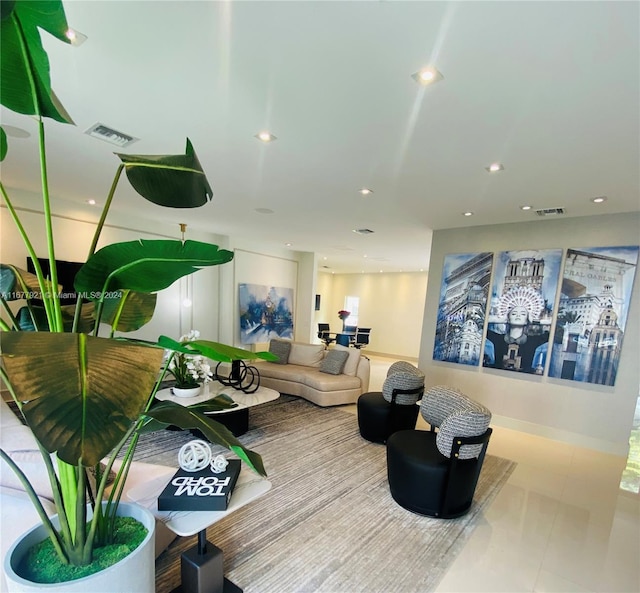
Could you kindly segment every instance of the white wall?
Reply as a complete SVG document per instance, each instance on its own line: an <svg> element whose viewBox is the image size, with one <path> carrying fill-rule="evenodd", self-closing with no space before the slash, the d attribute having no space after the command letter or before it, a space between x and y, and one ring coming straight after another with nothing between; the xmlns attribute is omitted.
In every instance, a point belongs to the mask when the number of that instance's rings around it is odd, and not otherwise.
<svg viewBox="0 0 640 593"><path fill-rule="evenodd" d="M267 348L267 344L244 345L240 343L239 321L238 284L246 283L294 288L294 340L305 342L311 341L315 287L315 256L311 253L295 251L273 245L252 242L243 238L229 237L223 245L234 252L234 259L231 265L221 267L220 320L220 342L251 350L259 351Z"/></svg>
<svg viewBox="0 0 640 593"><path fill-rule="evenodd" d="M321 295L321 311L316 313L315 317L318 322L329 322L332 331L341 331L342 323L336 313L344 307L345 296L355 296L360 298L358 326L372 328L368 350L370 352L402 358L417 359L419 354L427 281L427 273L330 274L319 273L318 287Z"/></svg>
<svg viewBox="0 0 640 593"><path fill-rule="evenodd" d="M161 333L176 338L193 328L200 330L203 337L218 340L218 313L216 308L210 306L210 301L217 302L219 289L219 265L196 272L191 279L193 305L191 309L182 308L186 278L159 292L156 310L151 322L136 332L125 335L154 341ZM99 215L98 209L69 204L57 199L54 204L53 231L57 260L85 262ZM98 248L115 242L136 240L140 238L153 239L180 239L180 231L178 223L159 224L155 222L149 224L144 221L127 219L126 226L117 226L109 222L113 219L120 223L125 222L114 213L114 217L108 216ZM44 219L39 202L34 195L12 189L11 197L38 257L47 257L47 250ZM5 206L0 211L0 261L26 269L27 250ZM218 244L220 237L194 232L187 229L187 238ZM11 305L16 309L22 304L17 301ZM176 217L173 209L167 218Z"/></svg>
<svg viewBox="0 0 640 593"><path fill-rule="evenodd" d="M298 252L239 239L200 232L187 228L186 238L214 243L220 247L234 251L234 260L226 264L200 270L187 279L182 279L158 294L158 302L153 319L139 331L126 335L154 341L161 333L177 338L191 329L198 329L203 338L243 347L239 340L237 285L241 282L293 287L295 302L295 340L309 342L314 334L313 315L316 276L314 254ZM100 212L99 209L55 199L53 203L56 257L61 260L85 262ZM116 242L139 239L180 238L179 211L167 209L167 220L173 219L177 222L160 223L156 220L139 220L120 213L114 208L102 233L99 247ZM12 201L39 257L47 255L42 209L39 195L18 190L11 190ZM0 207L1 236L0 241L0 261L26 269L27 252L6 207ZM181 306L187 283L193 304L191 308Z"/></svg>
<svg viewBox="0 0 640 593"><path fill-rule="evenodd" d="M495 421L522 430L622 455L627 453L629 436L640 385L640 273L636 273L635 282L616 383L614 388L545 377L524 376L514 373L431 360L444 256L452 253L557 248L636 245L640 242L640 213L567 219L540 220L524 223L434 231L428 285L433 288L427 294L419 362L420 368L425 371L428 385L447 384L458 388L485 404L493 412Z"/></svg>

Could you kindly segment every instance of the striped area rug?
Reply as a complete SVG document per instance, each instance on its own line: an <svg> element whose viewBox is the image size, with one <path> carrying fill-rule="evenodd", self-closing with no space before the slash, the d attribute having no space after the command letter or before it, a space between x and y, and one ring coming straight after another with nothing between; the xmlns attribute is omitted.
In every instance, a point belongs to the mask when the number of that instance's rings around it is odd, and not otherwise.
<svg viewBox="0 0 640 593"><path fill-rule="evenodd" d="M515 467L514 462L487 454L472 508L463 518L440 520L418 516L405 510L392 501L387 484L385 448L360 438L355 415L336 408L321 408L298 398L283 396L277 400L251 409L249 433L239 438L243 444L261 454L273 486L267 494L208 529L208 540L224 551L225 575L247 593L287 593L310 592L337 593L393 593L428 592L434 589L482 516L482 511L499 491ZM176 466L178 448L193 437L185 432L165 431L143 437L136 453L136 459ZM179 538L156 561L156 593L167 593L180 584L180 554L195 544L195 537Z"/></svg>

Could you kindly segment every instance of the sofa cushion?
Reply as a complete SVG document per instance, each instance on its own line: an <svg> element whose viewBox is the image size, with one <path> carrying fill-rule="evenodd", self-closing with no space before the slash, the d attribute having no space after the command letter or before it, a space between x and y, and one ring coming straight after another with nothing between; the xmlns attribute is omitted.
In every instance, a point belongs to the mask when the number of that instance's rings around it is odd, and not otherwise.
<svg viewBox="0 0 640 593"><path fill-rule="evenodd" d="M38 496L53 500L53 495L47 472L45 463L39 450L15 450L6 452L11 459L24 473L33 487ZM0 460L0 483L2 486L18 490L24 489L19 479L13 470L4 460ZM55 470L57 463L53 454L52 461Z"/></svg>
<svg viewBox="0 0 640 593"><path fill-rule="evenodd" d="M305 377L310 372L318 370L305 366L288 364L286 365L271 365L264 363L257 363L256 366L260 372L261 378L265 377L304 384Z"/></svg>
<svg viewBox="0 0 640 593"><path fill-rule="evenodd" d="M299 365L311 367L319 367L324 355L324 344L308 344L293 342L291 345L291 351L289 357L289 364Z"/></svg>
<svg viewBox="0 0 640 593"><path fill-rule="evenodd" d="M320 372L336 375L341 374L343 370L349 354L347 352L335 350L330 350L320 364Z"/></svg>
<svg viewBox="0 0 640 593"><path fill-rule="evenodd" d="M348 358L343 369L343 373L347 375L354 376L356 375L357 370L360 359L361 353L359 349L347 347L338 344L334 346L333 350L340 351L344 351L348 353Z"/></svg>
<svg viewBox="0 0 640 593"><path fill-rule="evenodd" d="M349 390L350 389L358 389L362 386L359 378L355 376L349 376L344 374L334 375L317 371L307 372L304 378L304 384L309 387L318 391L325 392Z"/></svg>
<svg viewBox="0 0 640 593"><path fill-rule="evenodd" d="M288 361L291 349L291 342L283 340L271 340L269 347L269 352L279 357L277 361L269 361L277 364L288 364Z"/></svg>

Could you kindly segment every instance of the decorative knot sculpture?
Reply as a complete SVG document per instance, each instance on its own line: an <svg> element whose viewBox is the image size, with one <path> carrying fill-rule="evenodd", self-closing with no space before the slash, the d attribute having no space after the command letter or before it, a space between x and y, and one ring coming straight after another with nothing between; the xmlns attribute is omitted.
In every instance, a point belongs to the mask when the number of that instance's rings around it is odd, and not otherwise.
<svg viewBox="0 0 640 593"><path fill-rule="evenodd" d="M209 466L213 473L221 473L225 471L228 465L227 460L222 453L213 458L210 445L206 441L197 439L184 444L180 449L178 455L178 463L183 470L190 472L194 472L202 470Z"/></svg>

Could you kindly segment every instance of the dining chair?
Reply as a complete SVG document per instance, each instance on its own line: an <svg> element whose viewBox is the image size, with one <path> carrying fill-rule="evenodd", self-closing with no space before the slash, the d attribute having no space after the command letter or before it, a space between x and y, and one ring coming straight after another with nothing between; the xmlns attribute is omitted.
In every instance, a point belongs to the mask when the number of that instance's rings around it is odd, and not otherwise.
<svg viewBox="0 0 640 593"><path fill-rule="evenodd" d="M356 333L355 339L353 343L354 347L360 349L365 347L369 344L369 340L371 328L364 328L358 327Z"/></svg>
<svg viewBox="0 0 640 593"><path fill-rule="evenodd" d="M330 337L330 324L326 323L318 323L318 336L324 343L326 349L333 342L335 341L335 338Z"/></svg>

